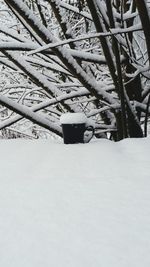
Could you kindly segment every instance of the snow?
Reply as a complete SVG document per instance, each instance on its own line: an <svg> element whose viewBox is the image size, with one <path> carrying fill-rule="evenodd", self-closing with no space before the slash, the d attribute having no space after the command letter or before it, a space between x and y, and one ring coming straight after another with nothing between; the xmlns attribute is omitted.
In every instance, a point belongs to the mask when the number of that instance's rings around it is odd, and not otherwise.
<svg viewBox="0 0 150 267"><path fill-rule="evenodd" d="M102 139L98 141L94 140L88 144L65 145L61 142L57 143L46 140L13 140L1 141L0 167L1 171L0 179L0 266L7 267L27 267L47 267L51 266L72 267L101 267L119 267L140 266L149 267L150 263L150 177L149 159L150 143L149 138L141 139L127 139L117 143Z"/></svg>
<svg viewBox="0 0 150 267"><path fill-rule="evenodd" d="M85 123L87 122L87 118L84 113L66 113L62 115L61 114L60 120L61 124L80 124Z"/></svg>
<svg viewBox="0 0 150 267"><path fill-rule="evenodd" d="M35 113L32 112L34 111L38 111L49 106L49 107L56 103L60 102L63 100L69 99L74 97L88 95L88 91L85 89L80 89L80 91L77 91L66 94L66 92L64 95L64 93L56 98L56 97L35 105L30 108L24 107L25 108L24 113L25 114L30 116L30 119L33 118L35 119ZM12 117L7 120L2 121L0 124L0 129L2 129L5 127L9 126L18 121L23 118L22 117L22 116L18 114ZM9 99L5 99L7 98L3 96L0 96L0 101L2 101L6 106L6 104L10 106L17 111L21 111L23 112L22 108L20 109L20 105L18 105L18 103L13 102ZM42 122L42 124L44 120L47 125L49 125L48 121L47 124L44 117L41 118L41 115L38 114L38 118L36 114L36 118Z"/></svg>
<svg viewBox="0 0 150 267"><path fill-rule="evenodd" d="M10 99L3 95L0 95L0 103L5 106L9 108L13 111L35 123L39 123L37 124L53 132L54 133L59 134L57 135L62 136L61 129L59 125L56 125L56 123L52 123L49 119L50 118L46 117L42 114L40 114L40 115L32 111L32 109L26 106L16 102ZM14 119L20 120L21 118L20 116L16 116L16 118ZM2 123L3 126L0 126L1 130L4 127L5 123L6 122ZM10 118L10 121L13 121L13 118ZM9 126L11 123L8 122ZM7 122L6 123L7 125Z"/></svg>

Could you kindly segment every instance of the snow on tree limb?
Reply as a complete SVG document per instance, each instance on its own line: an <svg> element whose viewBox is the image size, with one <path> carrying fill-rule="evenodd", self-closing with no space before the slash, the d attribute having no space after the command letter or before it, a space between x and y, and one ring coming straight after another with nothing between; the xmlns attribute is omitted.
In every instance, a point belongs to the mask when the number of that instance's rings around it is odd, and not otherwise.
<svg viewBox="0 0 150 267"><path fill-rule="evenodd" d="M21 105L13 101L2 95L0 95L0 103L10 109L24 117L41 126L55 133L60 136L62 136L61 132L61 128L57 125L53 124L47 119L42 115L40 113L40 115L34 112L30 109L27 107Z"/></svg>
<svg viewBox="0 0 150 267"><path fill-rule="evenodd" d="M148 22L147 11L138 8L143 2L145 6L150 4L145 1L125 1L122 4L120 1L88 0L82 5L74 0L69 4L61 0L44 1L42 5L39 1L33 1L30 7L25 0L5 0L8 6L8 10L14 13L11 18L13 28L10 23L8 28L3 21L0 27L0 35L1 39L0 48L1 75L2 79L0 84L2 88L1 95L5 95L7 100L20 105L20 109L26 107L35 113L40 110L46 118L46 114L52 122L58 123L59 116L63 113L70 112L83 112L88 116L93 116L95 121L96 128L101 127L102 123L112 130L117 127L117 131L111 133L113 140L119 140L124 137L121 120L122 116L126 117L124 123L127 128L127 135L131 137L142 137L141 118L144 113L141 113L140 104L146 104L149 92L148 85L150 76L147 61L149 39L148 34L149 30L143 22L145 13ZM9 125L25 116L23 114L15 116L5 108L1 108L0 111L5 120L0 123L0 128ZM21 87L24 82L27 87ZM2 103L7 107L7 101ZM121 97L120 91L120 87L123 93ZM146 36L147 48L145 41Z"/></svg>

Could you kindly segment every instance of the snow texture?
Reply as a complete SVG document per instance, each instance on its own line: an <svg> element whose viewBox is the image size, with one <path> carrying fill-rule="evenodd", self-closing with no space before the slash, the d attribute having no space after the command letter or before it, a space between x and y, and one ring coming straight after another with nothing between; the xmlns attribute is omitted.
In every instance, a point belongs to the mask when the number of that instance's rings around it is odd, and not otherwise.
<svg viewBox="0 0 150 267"><path fill-rule="evenodd" d="M31 141L17 140L1 141L0 167L1 171L0 180L0 266L7 267L50 267L71 267L109 267L150 266L150 173L149 162L150 138L126 140L116 143L106 140L94 141L88 144L67 145L41 140Z"/></svg>
<svg viewBox="0 0 150 267"><path fill-rule="evenodd" d="M85 123L87 122L87 118L84 113L66 113L62 115L60 119L61 124L80 124Z"/></svg>

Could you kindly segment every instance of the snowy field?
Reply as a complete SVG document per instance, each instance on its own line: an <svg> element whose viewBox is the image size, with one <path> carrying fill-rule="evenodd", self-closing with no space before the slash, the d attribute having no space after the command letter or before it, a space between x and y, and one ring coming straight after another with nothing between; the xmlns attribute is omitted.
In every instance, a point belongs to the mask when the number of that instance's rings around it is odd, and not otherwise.
<svg viewBox="0 0 150 267"><path fill-rule="evenodd" d="M7 267L122 267L150 267L150 144L150 138L124 140L116 143L106 140L94 141L88 144L67 145L41 140L33 141L15 140L0 141L1 152L0 158L0 267Z"/></svg>

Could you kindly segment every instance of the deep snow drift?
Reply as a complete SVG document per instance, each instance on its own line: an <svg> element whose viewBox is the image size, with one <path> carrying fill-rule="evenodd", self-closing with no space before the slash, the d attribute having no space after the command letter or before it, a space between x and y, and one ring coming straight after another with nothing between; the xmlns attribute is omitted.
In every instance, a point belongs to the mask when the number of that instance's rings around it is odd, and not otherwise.
<svg viewBox="0 0 150 267"><path fill-rule="evenodd" d="M109 267L134 267L150 267L150 169L149 165L150 159L150 138L126 140L116 143L105 140L95 141L88 144L65 145L60 143L52 143L48 141L2 140L0 144L1 149L0 162L0 266L5 267Z"/></svg>

